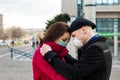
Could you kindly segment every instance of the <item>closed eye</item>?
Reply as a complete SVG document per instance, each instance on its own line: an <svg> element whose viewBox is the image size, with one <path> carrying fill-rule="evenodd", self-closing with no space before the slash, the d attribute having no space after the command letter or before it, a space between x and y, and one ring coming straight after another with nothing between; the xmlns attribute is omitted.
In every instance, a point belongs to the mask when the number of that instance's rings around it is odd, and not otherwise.
<svg viewBox="0 0 120 80"><path fill-rule="evenodd" d="M69 40L70 39L66 38L62 40L65 42L68 42Z"/></svg>

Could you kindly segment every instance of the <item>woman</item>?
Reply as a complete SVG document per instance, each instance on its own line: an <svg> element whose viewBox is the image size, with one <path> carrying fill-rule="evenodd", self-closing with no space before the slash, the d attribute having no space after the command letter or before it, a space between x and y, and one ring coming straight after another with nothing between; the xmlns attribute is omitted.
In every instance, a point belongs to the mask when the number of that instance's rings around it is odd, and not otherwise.
<svg viewBox="0 0 120 80"><path fill-rule="evenodd" d="M43 44L49 44L47 45L51 46L52 50L57 53L58 53L58 54L62 60L64 60L64 56L68 53L68 49L67 51L66 46L70 39L70 33L68 31L68 25L66 23L62 22L58 22L54 23L50 26L45 34L44 39L43 37L42 42L36 50L34 54L32 62L33 70L33 76L34 80L67 80L63 77L52 68L52 66L51 66L44 60L42 55L40 53L40 49Z"/></svg>

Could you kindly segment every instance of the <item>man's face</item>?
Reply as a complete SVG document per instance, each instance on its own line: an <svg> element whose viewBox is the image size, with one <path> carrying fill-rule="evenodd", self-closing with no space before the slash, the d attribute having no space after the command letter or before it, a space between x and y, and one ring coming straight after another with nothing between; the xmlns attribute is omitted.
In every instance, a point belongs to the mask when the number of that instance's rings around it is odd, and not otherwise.
<svg viewBox="0 0 120 80"><path fill-rule="evenodd" d="M78 37L78 36L81 31L80 29L73 31L71 35L73 37Z"/></svg>
<svg viewBox="0 0 120 80"><path fill-rule="evenodd" d="M83 43L85 39L86 29L86 27L83 27L79 29L74 31L73 33L72 31L72 35L71 33L72 37L76 37L77 39L82 41Z"/></svg>

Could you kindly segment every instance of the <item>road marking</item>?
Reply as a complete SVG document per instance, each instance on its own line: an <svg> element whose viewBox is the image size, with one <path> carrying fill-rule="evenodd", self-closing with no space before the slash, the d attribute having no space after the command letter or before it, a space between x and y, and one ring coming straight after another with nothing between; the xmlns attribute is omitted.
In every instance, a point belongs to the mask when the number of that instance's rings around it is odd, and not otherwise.
<svg viewBox="0 0 120 80"><path fill-rule="evenodd" d="M9 53L5 53L7 54L0 55L0 58L11 54Z"/></svg>
<svg viewBox="0 0 120 80"><path fill-rule="evenodd" d="M17 55L13 57L13 59L17 59L17 58L21 57L25 57L26 59L30 57L27 57L21 55L21 54L17 54ZM30 50L26 52L29 52L27 53L31 52L31 54L30 55L34 53L34 51L32 50ZM23 58L21 58L21 59L22 59Z"/></svg>
<svg viewBox="0 0 120 80"><path fill-rule="evenodd" d="M21 51L25 51L31 49L30 47L21 49L13 48L19 50Z"/></svg>
<svg viewBox="0 0 120 80"><path fill-rule="evenodd" d="M29 52L33 54L34 52L34 50L30 48L23 48L25 49L21 49L21 51ZM0 55L0 58L3 57L10 55L12 53L8 52L10 53L6 53L2 55ZM21 57L20 61L30 61L32 60L26 57L27 58L23 59ZM18 54L12 58L14 59L12 60L15 60L19 57L23 55ZM19 60L19 59L18 58L18 60Z"/></svg>

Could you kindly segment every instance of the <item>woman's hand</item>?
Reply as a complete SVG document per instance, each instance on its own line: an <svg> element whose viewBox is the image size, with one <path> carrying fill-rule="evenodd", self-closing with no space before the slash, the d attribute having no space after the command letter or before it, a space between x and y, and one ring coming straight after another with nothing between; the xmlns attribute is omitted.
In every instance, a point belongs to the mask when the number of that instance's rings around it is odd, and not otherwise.
<svg viewBox="0 0 120 80"><path fill-rule="evenodd" d="M44 43L40 49L40 53L44 56L48 51L52 51L51 47L49 45L45 44Z"/></svg>

